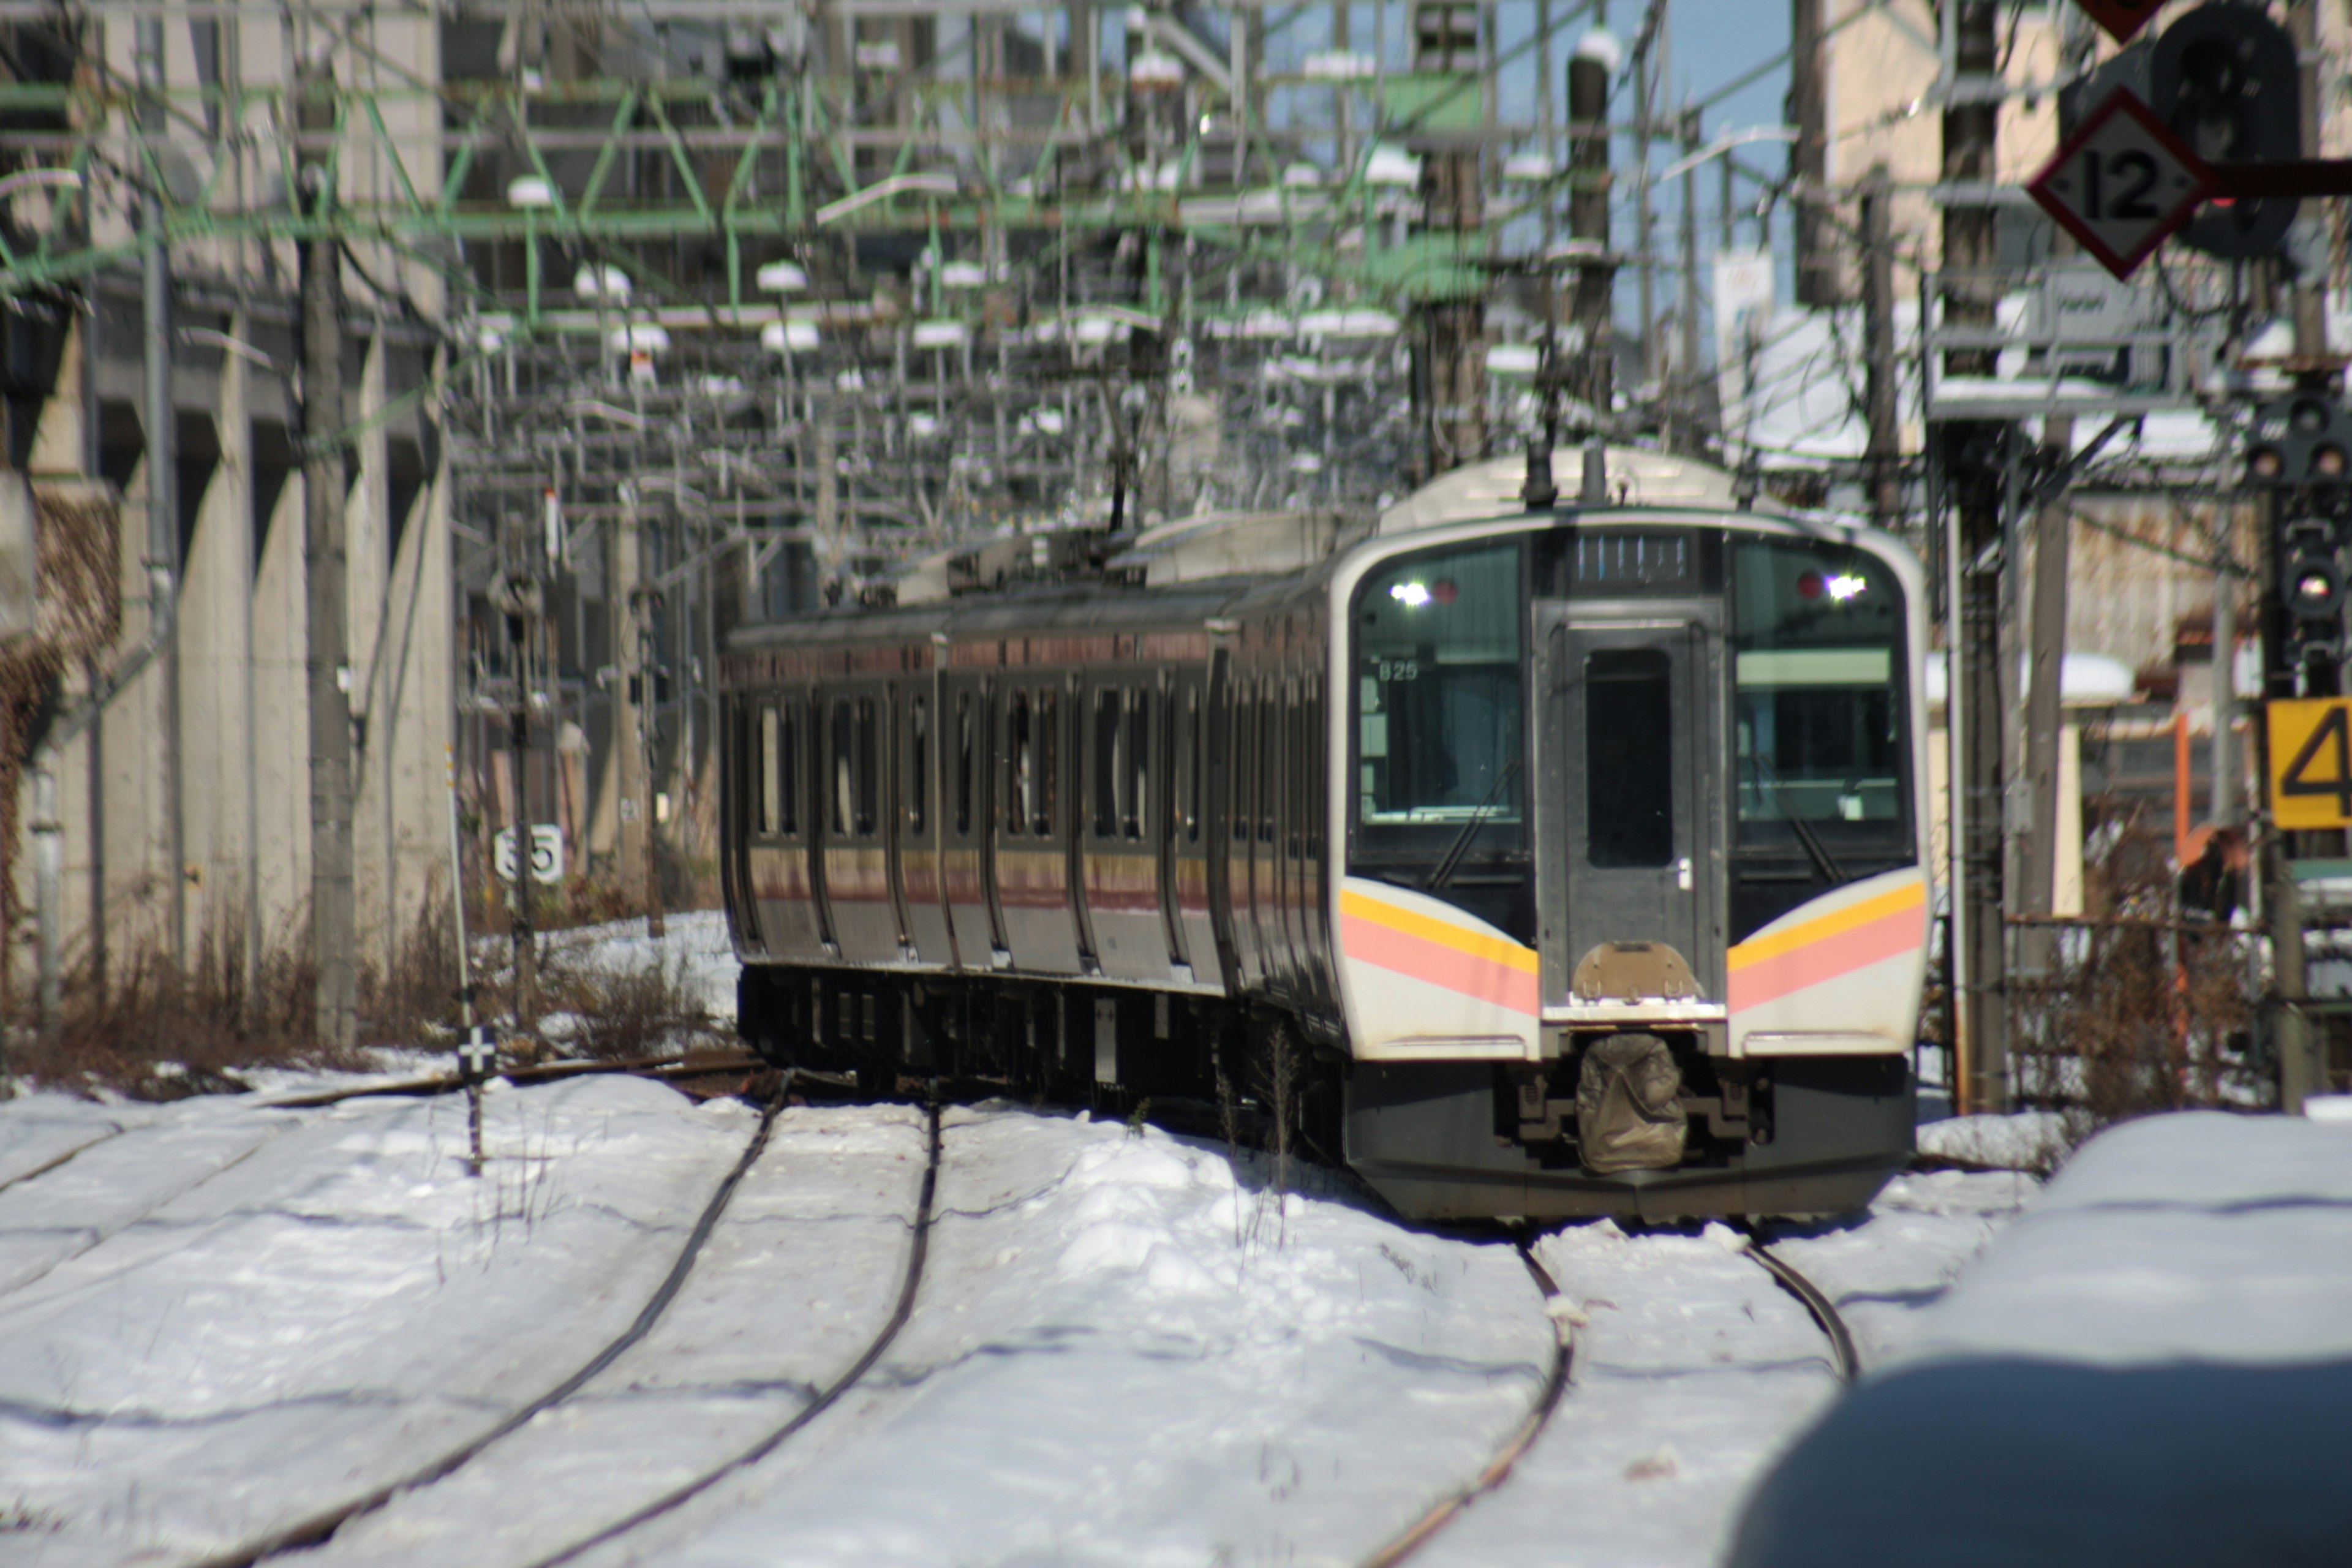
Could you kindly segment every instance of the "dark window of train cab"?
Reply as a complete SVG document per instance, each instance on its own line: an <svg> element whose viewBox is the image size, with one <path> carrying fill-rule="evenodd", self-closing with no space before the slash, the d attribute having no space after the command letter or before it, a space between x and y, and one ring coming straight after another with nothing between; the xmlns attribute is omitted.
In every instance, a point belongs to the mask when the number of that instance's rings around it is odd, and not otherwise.
<svg viewBox="0 0 2352 1568"><path fill-rule="evenodd" d="M1595 868L1653 868L1668 866L1675 858L1673 811L1671 663L1665 649L1645 647L1595 650L1585 661L1586 716L1587 859Z"/></svg>
<svg viewBox="0 0 2352 1568"><path fill-rule="evenodd" d="M1912 862L1910 784L1906 757L1907 672L1901 583L1875 556L1832 542L1777 540L1738 543L1734 551L1732 608L1736 841L1735 939L1819 890Z"/></svg>
<svg viewBox="0 0 2352 1568"><path fill-rule="evenodd" d="M1515 540L1438 547L1393 559L1370 570L1356 589L1350 618L1352 770L1349 872L1418 889L1464 908L1526 942L1533 942L1533 918L1525 803L1522 545Z"/></svg>
<svg viewBox="0 0 2352 1568"><path fill-rule="evenodd" d="M1040 690L1035 694L1036 789L1033 803L1032 831L1039 837L1050 837L1055 831L1057 786L1058 693L1049 689Z"/></svg>

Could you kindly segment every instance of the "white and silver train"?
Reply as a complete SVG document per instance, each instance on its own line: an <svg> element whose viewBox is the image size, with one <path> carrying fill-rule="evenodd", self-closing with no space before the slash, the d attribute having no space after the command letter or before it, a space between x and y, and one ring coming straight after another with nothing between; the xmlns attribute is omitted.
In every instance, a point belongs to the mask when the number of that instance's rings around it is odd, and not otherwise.
<svg viewBox="0 0 2352 1568"><path fill-rule="evenodd" d="M1528 509L1518 459L1455 471L1352 531L1294 515L1198 518L1129 537L1039 534L933 562L904 581L897 602L743 627L724 654L724 872L746 1037L774 1060L861 1074L872 1085L939 1076L1124 1109L1147 1097L1226 1104L1348 1163L1402 1212L1420 1217L1820 1214L1863 1205L1912 1151L1914 1043L1928 934L1920 567L1890 535L1737 505L1727 475L1689 462L1619 449L1561 454L1556 470L1577 500Z"/></svg>

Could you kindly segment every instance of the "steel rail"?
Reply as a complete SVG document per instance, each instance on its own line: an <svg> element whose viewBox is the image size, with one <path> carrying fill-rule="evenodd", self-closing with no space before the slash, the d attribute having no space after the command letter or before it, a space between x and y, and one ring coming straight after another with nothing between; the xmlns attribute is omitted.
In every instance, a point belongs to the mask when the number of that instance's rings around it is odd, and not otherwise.
<svg viewBox="0 0 2352 1568"><path fill-rule="evenodd" d="M1535 1256L1531 1240L1517 1244L1523 1261L1541 1292L1554 1333L1554 1355L1545 1383L1525 1417L1474 1479L1439 1500L1420 1517L1363 1561L1362 1568L1390 1568L1405 1561L1478 1499L1500 1487L1548 1425L1570 1382L1575 1344L1569 1320L1552 1313L1550 1305L1561 1296L1558 1283Z"/></svg>
<svg viewBox="0 0 2352 1568"><path fill-rule="evenodd" d="M790 1071L762 1110L761 1120L743 1152L708 1202L668 1272L630 1325L566 1378L484 1431L396 1479L228 1550L200 1559L195 1568L244 1568L323 1542L346 1522L377 1510L396 1497L445 1479L487 1448L573 1394L645 1338L673 1302L741 1181L764 1151L777 1118L788 1097L792 1078Z"/></svg>
<svg viewBox="0 0 2352 1568"><path fill-rule="evenodd" d="M1746 1253L1771 1274L1777 1282L1804 1307L1830 1341L1834 1353L1836 1375L1842 1383L1853 1383L1861 1371L1859 1353L1850 1331L1830 1297L1801 1271L1770 1251L1760 1237L1751 1230Z"/></svg>
<svg viewBox="0 0 2352 1568"><path fill-rule="evenodd" d="M875 1366L909 1320L922 1279L933 1216L941 1146L940 1109L936 1100L929 1106L928 1152L902 1284L893 1312L857 1360L795 1414L734 1457L608 1524L551 1553L532 1560L525 1568L557 1568L678 1508L721 1480L764 1459L835 1405Z"/></svg>

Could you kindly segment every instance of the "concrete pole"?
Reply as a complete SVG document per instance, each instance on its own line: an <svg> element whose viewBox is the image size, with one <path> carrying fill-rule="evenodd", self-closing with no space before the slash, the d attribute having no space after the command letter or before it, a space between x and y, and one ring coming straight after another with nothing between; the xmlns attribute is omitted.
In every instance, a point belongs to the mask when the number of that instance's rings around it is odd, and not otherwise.
<svg viewBox="0 0 2352 1568"><path fill-rule="evenodd" d="M2292 865L2293 836L2276 832L2264 836L2265 902L2273 935L2274 985L2273 1033L2280 1071L2280 1108L2290 1114L2302 1114L2306 1098L2326 1089L2324 1033L2312 1026L2302 1009L2308 991L2304 923ZM2312 0L2291 0L2284 19L2302 61L2302 152L2306 158L2319 155L2320 108L2316 6ZM2299 284L2293 292L2292 310L2298 354L2318 360L2326 354L2322 280L2314 278ZM2265 510L2264 538L2274 540L2279 521L2274 499ZM2274 562L2275 549L2264 552Z"/></svg>
<svg viewBox="0 0 2352 1568"><path fill-rule="evenodd" d="M1826 219L1826 94L1822 53L1823 0L1791 0L1790 75L1787 115L1799 134L1791 147L1790 173L1794 188L1795 294L1798 304L1816 309L1837 303L1837 278Z"/></svg>
<svg viewBox="0 0 2352 1568"><path fill-rule="evenodd" d="M148 527L146 560L152 620L162 626L163 733L158 737L163 799L171 955L184 968L187 954L186 868L182 777L180 661L176 622L180 530L177 489L176 412L170 385L173 342L171 275L163 195L152 188L141 202L143 360L142 422L144 426ZM166 135L164 110L164 26L161 16L148 16L136 23L136 60L142 131L149 151L152 177L161 180Z"/></svg>
<svg viewBox="0 0 2352 1568"><path fill-rule="evenodd" d="M1892 186L1885 164L1873 166L1861 192L1866 389L1866 469L1872 520L1877 526L1891 530L1900 525L1903 516L1893 267L1894 248L1891 229Z"/></svg>
<svg viewBox="0 0 2352 1568"><path fill-rule="evenodd" d="M1696 453L1703 449L1698 417L1701 387L1698 321L1700 306L1698 269L1697 166L1694 163L1683 172L1679 236L1681 281L1679 334L1673 402L1681 411L1672 426L1681 436L1681 449ZM1700 147L1700 111L1686 107L1681 115L1679 142L1682 156L1689 158Z"/></svg>
<svg viewBox="0 0 2352 1568"><path fill-rule="evenodd" d="M2218 510L2212 611L2213 659L2211 679L2210 820L2215 827L2238 826L2242 816L2242 779L2236 758L2234 730L2238 709L2234 685L2237 584L2231 569L2233 563L2230 542L2232 510L2225 502Z"/></svg>
<svg viewBox="0 0 2352 1568"><path fill-rule="evenodd" d="M2062 723L2062 683L2067 608L2071 516L2063 491L2042 503L2034 518L2035 555L2031 609L2031 662L2025 715L2024 771L2032 793L2032 829L2021 849L2019 885L2013 900L2017 914L2047 916L2053 908L2059 800L2060 727ZM2074 420L2060 415L2046 421L2044 443L2063 461L2072 449ZM2050 955L2047 942L2020 943L2046 963Z"/></svg>
<svg viewBox="0 0 2352 1568"><path fill-rule="evenodd" d="M640 692L644 668L642 642L636 624L636 596L640 576L640 528L634 485L621 486L623 508L610 532L611 577L607 588L610 644L618 676L614 687L612 739L615 764L616 843L622 885L634 899L646 900L649 872L649 823L641 807L646 786Z"/></svg>
<svg viewBox="0 0 2352 1568"><path fill-rule="evenodd" d="M660 940L666 933L658 847L659 825L655 784L658 775L656 747L656 670L654 614L660 601L658 591L640 585L630 596L635 632L634 662L640 690L635 709L635 729L640 791L637 805L644 836L644 901L649 939Z"/></svg>
<svg viewBox="0 0 2352 1568"><path fill-rule="evenodd" d="M1949 583L1950 722L1955 752L1951 772L1955 1008L1958 1053L1955 1074L1956 1110L1997 1111L2009 1108L2004 908L2004 784L2000 662L2001 579L1999 566L1979 567L2001 536L2001 485L1996 461L2005 433L1998 426L1954 422L1944 426L1948 471L1957 489ZM1988 187L1996 180L1997 89L1996 5L1990 0L1949 0L1942 15L1952 59L1942 125L1944 183ZM1998 258L1996 211L1990 206L1951 204L1945 207L1942 229L1945 320L1953 326L1992 326L1995 289L1990 274ZM1989 350L1948 350L1947 373L1981 375L1993 370Z"/></svg>
<svg viewBox="0 0 2352 1568"><path fill-rule="evenodd" d="M1432 477L1484 458L1486 438L1484 302L1475 295L1434 300L1423 306L1421 359L1417 377L1422 389L1426 473ZM1414 143L1421 156L1424 231L1451 237L1460 260L1472 261L1483 221L1478 153L1446 140L1421 140ZM1421 0L1411 8L1415 70L1431 77L1468 75L1478 70L1481 52L1482 7L1457 0Z"/></svg>
<svg viewBox="0 0 2352 1568"><path fill-rule="evenodd" d="M312 948L316 972L316 1027L321 1043L348 1047L356 1034L356 971L352 758L347 635L344 459L341 437L344 412L342 301L340 246L332 238L317 238L300 245L305 513L304 557L308 628L306 672L309 691ZM331 67L320 61L298 72L300 198L317 218L330 215L334 204L327 161L333 124Z"/></svg>
<svg viewBox="0 0 2352 1568"><path fill-rule="evenodd" d="M1613 259L1610 255L1611 148L1607 126L1609 81L1619 61L1615 40L1596 28L1580 38L1568 67L1570 179L1570 235L1578 244L1577 275L1571 313L1583 342L1583 370L1570 383L1602 430L1609 426L1613 398Z"/></svg>

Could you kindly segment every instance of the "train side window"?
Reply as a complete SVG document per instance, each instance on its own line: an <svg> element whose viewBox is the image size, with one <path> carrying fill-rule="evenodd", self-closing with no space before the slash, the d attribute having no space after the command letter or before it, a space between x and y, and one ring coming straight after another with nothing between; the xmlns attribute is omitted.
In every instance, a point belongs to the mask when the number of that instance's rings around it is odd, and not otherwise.
<svg viewBox="0 0 2352 1568"><path fill-rule="evenodd" d="M1200 695L1197 688L1187 686L1184 690L1181 722L1177 740L1181 754L1176 774L1177 787L1183 793L1178 809L1182 835L1188 843L1199 841L1202 753Z"/></svg>
<svg viewBox="0 0 2352 1568"><path fill-rule="evenodd" d="M803 796L803 705L796 700L782 704L779 775L779 833L789 837L800 834L799 810Z"/></svg>
<svg viewBox="0 0 2352 1568"><path fill-rule="evenodd" d="M759 805L758 831L764 836L782 832L782 741L781 714L775 705L762 707L759 713L760 746L752 761Z"/></svg>
<svg viewBox="0 0 2352 1568"><path fill-rule="evenodd" d="M878 826L879 734L877 700L867 697L857 701L857 742L856 776L856 832L862 837L874 835Z"/></svg>
<svg viewBox="0 0 2352 1568"><path fill-rule="evenodd" d="M1149 806L1150 697L1149 691L1139 689L1128 693L1128 742L1127 775L1130 783L1123 805L1122 831L1126 838L1138 841L1144 837L1144 826L1149 820Z"/></svg>
<svg viewBox="0 0 2352 1568"><path fill-rule="evenodd" d="M1586 739L1588 859L1596 868L1664 867L1674 859L1671 669L1670 655L1660 647L1595 650L1587 658L1584 672L1587 689Z"/></svg>
<svg viewBox="0 0 2352 1568"><path fill-rule="evenodd" d="M1119 813L1118 790L1119 773L1118 741L1120 715L1120 693L1115 689L1105 689L1097 693L1094 720L1093 772L1093 830L1097 837L1108 838L1116 835Z"/></svg>
<svg viewBox="0 0 2352 1568"><path fill-rule="evenodd" d="M1281 742L1280 717L1273 681L1264 682L1258 705L1258 840L1269 845L1275 841Z"/></svg>
<svg viewBox="0 0 2352 1568"><path fill-rule="evenodd" d="M909 698L908 736L908 744L905 765L908 827L911 833L919 834L926 830L929 776L928 770L929 740L928 726L928 698L919 694Z"/></svg>
<svg viewBox="0 0 2352 1568"><path fill-rule="evenodd" d="M1047 688L1035 693L1037 780L1031 828L1037 837L1048 837L1054 834L1058 778L1057 770L1058 749L1057 693Z"/></svg>
<svg viewBox="0 0 2352 1568"><path fill-rule="evenodd" d="M1035 761L1032 732L1029 694L1024 689L1010 692L1007 702L1007 765L1009 772L1006 797L1005 831L1011 836L1027 833L1035 793Z"/></svg>
<svg viewBox="0 0 2352 1568"><path fill-rule="evenodd" d="M1237 692L1229 712L1230 735L1228 748L1228 795L1226 810L1229 841L1245 843L1254 836L1255 805L1251 795L1255 785L1254 706L1247 694Z"/></svg>
<svg viewBox="0 0 2352 1568"><path fill-rule="evenodd" d="M973 694L961 691L957 698L957 725L955 776L955 828L960 836L970 834L972 826L976 754Z"/></svg>
<svg viewBox="0 0 2352 1568"><path fill-rule="evenodd" d="M834 700L831 725L832 784L831 830L836 836L848 836L855 817L854 784L854 762L855 725L853 702L842 697Z"/></svg>

